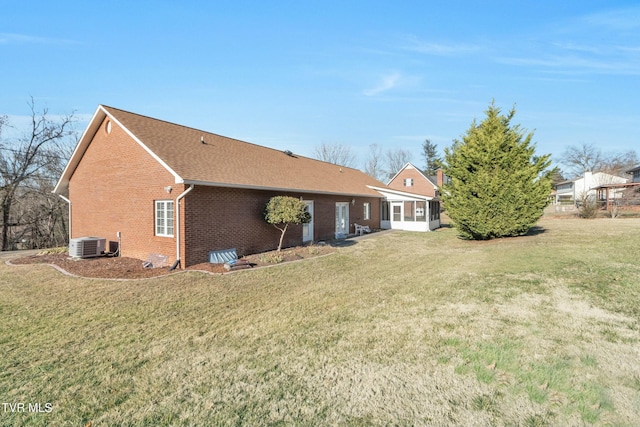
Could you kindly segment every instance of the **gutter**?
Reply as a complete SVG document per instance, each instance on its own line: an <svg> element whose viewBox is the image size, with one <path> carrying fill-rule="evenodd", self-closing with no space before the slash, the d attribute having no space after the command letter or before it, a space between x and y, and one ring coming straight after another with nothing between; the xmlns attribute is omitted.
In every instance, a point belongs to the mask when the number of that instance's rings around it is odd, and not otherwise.
<svg viewBox="0 0 640 427"><path fill-rule="evenodd" d="M191 184L189 188L184 191L184 192L177 196L176 201L176 260L170 269L173 270L181 263L180 240L180 200L186 196L190 192L194 189L194 184Z"/></svg>
<svg viewBox="0 0 640 427"><path fill-rule="evenodd" d="M72 203L70 199L61 194L58 194L58 196L68 203L68 219L69 227L68 232L69 242L71 239L72 234L71 229L71 214L72 210L71 209Z"/></svg>

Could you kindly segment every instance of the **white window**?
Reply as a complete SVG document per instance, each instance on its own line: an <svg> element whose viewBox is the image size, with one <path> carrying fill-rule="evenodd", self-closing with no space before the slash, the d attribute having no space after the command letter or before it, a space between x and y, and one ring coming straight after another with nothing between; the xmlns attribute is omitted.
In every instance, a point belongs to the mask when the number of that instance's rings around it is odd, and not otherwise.
<svg viewBox="0 0 640 427"><path fill-rule="evenodd" d="M370 218L370 203L364 203L364 210L363 215L364 215L363 219L365 220L369 220Z"/></svg>
<svg viewBox="0 0 640 427"><path fill-rule="evenodd" d="M415 221L415 202L413 201L405 201L404 204L404 221Z"/></svg>
<svg viewBox="0 0 640 427"><path fill-rule="evenodd" d="M426 212L427 202L425 201L416 201L416 221L426 221Z"/></svg>
<svg viewBox="0 0 640 427"><path fill-rule="evenodd" d="M411 178L407 178L405 179L404 180L404 186L409 187L413 186L413 179Z"/></svg>
<svg viewBox="0 0 640 427"><path fill-rule="evenodd" d="M160 200L155 202L155 235L160 236L173 237L174 233L174 202L171 200Z"/></svg>

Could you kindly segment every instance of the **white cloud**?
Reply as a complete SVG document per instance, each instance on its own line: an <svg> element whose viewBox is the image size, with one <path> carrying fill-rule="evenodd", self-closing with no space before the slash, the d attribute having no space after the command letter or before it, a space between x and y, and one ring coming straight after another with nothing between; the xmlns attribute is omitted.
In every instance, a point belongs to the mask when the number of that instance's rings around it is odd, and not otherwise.
<svg viewBox="0 0 640 427"><path fill-rule="evenodd" d="M621 31L628 31L640 28L640 7L635 6L633 7L610 10L588 15L583 18L583 21L590 25L608 30Z"/></svg>
<svg viewBox="0 0 640 427"><path fill-rule="evenodd" d="M0 33L0 44L77 44L78 42L66 39L51 38L34 36L22 34L12 33Z"/></svg>
<svg viewBox="0 0 640 427"><path fill-rule="evenodd" d="M523 57L499 57L494 59L499 63L511 65L531 67L536 67L561 74L597 74L620 75L640 75L640 68L637 58L630 56L626 57L622 56L602 55L587 55L565 54L557 53L555 54L544 54L537 57L533 56Z"/></svg>
<svg viewBox="0 0 640 427"><path fill-rule="evenodd" d="M483 49L480 45L461 43L439 43L422 40L414 36L407 37L407 43L402 49L419 53L443 56L449 56L477 52Z"/></svg>
<svg viewBox="0 0 640 427"><path fill-rule="evenodd" d="M372 88L364 90L363 93L366 96L374 96L392 89L396 87L399 83L401 79L400 73L396 72L388 75L383 76L376 86Z"/></svg>

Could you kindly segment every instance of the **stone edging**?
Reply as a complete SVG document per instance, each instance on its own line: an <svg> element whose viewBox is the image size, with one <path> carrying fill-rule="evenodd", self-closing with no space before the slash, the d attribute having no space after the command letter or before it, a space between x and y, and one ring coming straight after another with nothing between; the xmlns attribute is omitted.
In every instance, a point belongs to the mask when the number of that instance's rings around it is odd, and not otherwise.
<svg viewBox="0 0 640 427"><path fill-rule="evenodd" d="M163 275L154 276L143 278L103 278L82 276L71 273L57 265L49 263L14 264L9 259L5 261L6 265L14 267L22 267L36 265L42 265L49 266L61 273L68 276L81 279L119 281L123 282L149 280L163 278L189 272L196 272L203 273L214 276L221 276L243 272L253 271L266 268L277 267L295 263L324 257L335 254L337 252L332 252L327 254L319 255L315 257L302 259L269 265L262 266L254 268L240 269L240 270L217 273L204 270L194 270L185 269Z"/></svg>

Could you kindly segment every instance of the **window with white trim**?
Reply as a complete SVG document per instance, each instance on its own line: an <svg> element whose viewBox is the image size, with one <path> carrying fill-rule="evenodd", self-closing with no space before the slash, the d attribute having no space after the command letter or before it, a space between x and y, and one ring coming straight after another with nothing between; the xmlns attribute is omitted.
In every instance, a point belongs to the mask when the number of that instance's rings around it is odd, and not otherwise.
<svg viewBox="0 0 640 427"><path fill-rule="evenodd" d="M415 221L415 201L404 201L404 221Z"/></svg>
<svg viewBox="0 0 640 427"><path fill-rule="evenodd" d="M370 202L369 204L368 202L363 204L363 208L364 210L363 215L363 219L365 220L369 220L370 218Z"/></svg>
<svg viewBox="0 0 640 427"><path fill-rule="evenodd" d="M159 200L155 202L155 235L169 237L173 237L174 233L174 200Z"/></svg>
<svg viewBox="0 0 640 427"><path fill-rule="evenodd" d="M425 201L416 201L416 221L422 222L426 222L426 212L427 202Z"/></svg>
<svg viewBox="0 0 640 427"><path fill-rule="evenodd" d="M409 187L413 186L413 178L408 178L404 179L404 186Z"/></svg>

